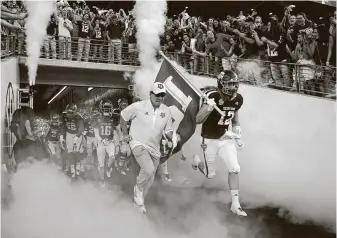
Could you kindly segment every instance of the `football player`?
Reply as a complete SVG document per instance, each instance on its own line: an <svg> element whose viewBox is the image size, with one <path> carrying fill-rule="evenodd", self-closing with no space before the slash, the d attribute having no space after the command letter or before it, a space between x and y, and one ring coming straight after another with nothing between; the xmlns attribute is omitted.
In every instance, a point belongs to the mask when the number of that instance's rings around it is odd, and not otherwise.
<svg viewBox="0 0 337 238"><path fill-rule="evenodd" d="M129 144L122 140L123 136L120 128L120 124L116 127L119 137L120 141L119 142L119 150L118 159L115 164L116 168L122 175L127 175L125 174L129 171L129 167L131 155L131 149L129 145ZM117 111L119 116L120 116L120 112L125 108L128 106L128 102L126 98L122 98L118 100L118 109L114 112L117 113ZM119 123L119 119L118 117L118 121Z"/></svg>
<svg viewBox="0 0 337 238"><path fill-rule="evenodd" d="M87 144L86 146L87 150L87 161L88 169L89 169L93 168L95 163L94 162L93 151L96 150L97 144L95 138L94 127L95 121L97 121L100 117L100 112L97 107L93 107L91 111L90 111L85 119L86 140Z"/></svg>
<svg viewBox="0 0 337 238"><path fill-rule="evenodd" d="M80 174L79 154L83 148L82 142L83 136L82 134L84 130L84 121L80 114L78 114L77 110L77 106L74 103L68 104L64 113L64 120L66 136L67 161L66 159L67 165L66 170L68 170L70 166L71 177L75 177L75 176Z"/></svg>
<svg viewBox="0 0 337 238"><path fill-rule="evenodd" d="M114 123L112 117L113 108L113 104L108 100L102 100L99 105L100 113L101 111L101 116L99 120L95 123L94 128L95 137L97 141L97 156L99 167L98 169L99 171L101 182L101 186L105 188L105 159L107 153L108 155L108 160L106 164L106 177L111 178L112 166L115 160L115 146L116 132Z"/></svg>
<svg viewBox="0 0 337 238"><path fill-rule="evenodd" d="M193 169L199 169L209 179L215 176L215 168L214 163L217 156L219 156L225 163L229 172L228 177L228 181L231 192L232 203L231 204L231 211L240 216L248 216L241 208L239 200L239 177L240 167L237 158L237 152L234 140L234 138L238 147L242 147L243 145L240 139L241 135L241 130L239 121L238 112L243 103L243 98L241 94L237 93L239 86L238 76L232 70L227 70L220 73L217 79L217 88L213 89L206 89L203 101L200 109L196 117L196 122L202 125L201 138L202 136L202 146L205 163L201 161L198 155L193 156ZM215 105L221 110L221 114L216 110L214 110ZM232 124L232 131L229 131L230 124Z"/></svg>
<svg viewBox="0 0 337 238"><path fill-rule="evenodd" d="M61 159L61 149L65 151L64 143L65 143L62 123L61 116L58 114L54 112L53 111L50 115L49 120L49 129L46 137L47 143L49 149L51 160L57 164L59 169L63 169L63 162Z"/></svg>

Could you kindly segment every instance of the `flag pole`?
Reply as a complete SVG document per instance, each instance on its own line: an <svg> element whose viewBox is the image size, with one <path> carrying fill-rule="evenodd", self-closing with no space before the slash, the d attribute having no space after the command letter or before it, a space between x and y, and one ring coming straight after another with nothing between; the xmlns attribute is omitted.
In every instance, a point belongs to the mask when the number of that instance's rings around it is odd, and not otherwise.
<svg viewBox="0 0 337 238"><path fill-rule="evenodd" d="M164 59L168 61L168 62L185 81L199 96L203 98L207 98L205 94L200 91L202 90L197 89L193 84L174 67L173 64L171 64L170 60L166 57L162 51L159 51L159 52ZM243 144L241 140L241 135L236 135L239 137L235 138L234 138L237 144L241 149L243 145ZM214 108L220 115L224 117L226 116L224 112L218 107L215 104ZM172 151L173 153L173 150Z"/></svg>

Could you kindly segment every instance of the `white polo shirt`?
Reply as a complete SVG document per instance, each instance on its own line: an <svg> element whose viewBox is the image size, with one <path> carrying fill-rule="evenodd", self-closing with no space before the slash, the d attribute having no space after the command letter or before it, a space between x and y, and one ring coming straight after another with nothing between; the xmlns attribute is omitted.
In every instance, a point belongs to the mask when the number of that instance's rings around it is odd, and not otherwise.
<svg viewBox="0 0 337 238"><path fill-rule="evenodd" d="M134 103L125 108L121 113L122 118L126 121L131 121L130 132L132 139L130 142L130 145L132 149L137 146L140 145L144 146L151 154L157 157L160 157L160 143L162 136L163 131L166 133L173 131L172 118L170 110L166 105L162 104L155 111L150 100L145 100Z"/></svg>

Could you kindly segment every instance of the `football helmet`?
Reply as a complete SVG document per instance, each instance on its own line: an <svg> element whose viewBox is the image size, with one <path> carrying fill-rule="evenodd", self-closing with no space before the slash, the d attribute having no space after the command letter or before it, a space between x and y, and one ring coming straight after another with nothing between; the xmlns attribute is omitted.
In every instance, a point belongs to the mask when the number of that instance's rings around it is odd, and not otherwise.
<svg viewBox="0 0 337 238"><path fill-rule="evenodd" d="M122 110L128 106L128 101L124 98L120 98L118 101L118 106L120 110Z"/></svg>
<svg viewBox="0 0 337 238"><path fill-rule="evenodd" d="M67 105L66 108L65 112L67 116L71 118L75 116L75 114L77 111L77 106L73 103L71 103Z"/></svg>
<svg viewBox="0 0 337 238"><path fill-rule="evenodd" d="M110 100L102 100L99 105L99 108L103 116L111 116L112 114L113 109L113 105Z"/></svg>
<svg viewBox="0 0 337 238"><path fill-rule="evenodd" d="M221 93L226 96L233 97L237 92L239 88L239 82L237 74L233 71L231 70L225 70L218 75L217 80L218 88Z"/></svg>
<svg viewBox="0 0 337 238"><path fill-rule="evenodd" d="M55 112L52 112L50 115L50 124L54 126L59 126L61 123L61 116Z"/></svg>

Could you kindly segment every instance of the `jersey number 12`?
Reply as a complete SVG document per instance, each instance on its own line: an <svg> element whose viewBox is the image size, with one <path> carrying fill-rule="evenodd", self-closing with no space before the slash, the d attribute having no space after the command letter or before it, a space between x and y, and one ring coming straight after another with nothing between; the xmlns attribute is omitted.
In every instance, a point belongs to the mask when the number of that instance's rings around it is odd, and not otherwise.
<svg viewBox="0 0 337 238"><path fill-rule="evenodd" d="M225 125L225 126L229 125L231 121L234 116L234 111L223 111L223 114L218 122L218 125ZM229 117L226 119L224 118Z"/></svg>

